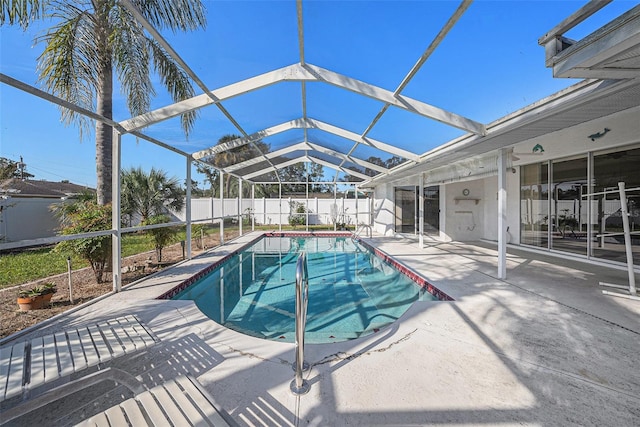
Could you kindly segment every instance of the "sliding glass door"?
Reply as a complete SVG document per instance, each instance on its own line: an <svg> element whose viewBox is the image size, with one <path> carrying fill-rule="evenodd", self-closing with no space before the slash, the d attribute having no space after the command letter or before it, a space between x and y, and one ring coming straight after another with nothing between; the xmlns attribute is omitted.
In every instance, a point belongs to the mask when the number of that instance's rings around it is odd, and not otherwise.
<svg viewBox="0 0 640 427"><path fill-rule="evenodd" d="M625 263L625 243L623 233L621 201L617 183L624 182L628 191L626 195L631 234L631 241L634 264L640 265L640 147L636 146L632 148L597 152L571 159L562 159L521 166L520 194L521 244Z"/></svg>
<svg viewBox="0 0 640 427"><path fill-rule="evenodd" d="M418 216L418 205L417 201L418 187L412 186L408 186L404 187L395 187L395 233L407 233L416 234L418 229L416 219Z"/></svg>
<svg viewBox="0 0 640 427"><path fill-rule="evenodd" d="M423 206L424 210L424 235L438 235L440 227L440 209L439 186L429 186L423 188L424 204Z"/></svg>

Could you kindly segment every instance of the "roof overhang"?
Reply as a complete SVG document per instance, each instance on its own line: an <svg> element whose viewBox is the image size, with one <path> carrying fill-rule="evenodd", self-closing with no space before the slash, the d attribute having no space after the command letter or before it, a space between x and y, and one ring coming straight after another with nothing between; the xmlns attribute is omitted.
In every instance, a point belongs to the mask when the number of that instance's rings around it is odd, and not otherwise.
<svg viewBox="0 0 640 427"><path fill-rule="evenodd" d="M442 166L475 156L481 156L495 150L512 147L519 143L635 107L640 106L640 79L632 80L586 80L522 109L492 123L487 126L488 136L466 135L434 149L422 155L416 164L404 164L390 170L388 175L379 175L361 184L369 187L398 180L410 176L426 172Z"/></svg>
<svg viewBox="0 0 640 427"><path fill-rule="evenodd" d="M608 24L578 42L564 37L562 34L609 2L591 2L539 40L539 44L545 46L546 66L552 68L554 77L565 78L588 78L615 79L640 78L640 5L633 8Z"/></svg>

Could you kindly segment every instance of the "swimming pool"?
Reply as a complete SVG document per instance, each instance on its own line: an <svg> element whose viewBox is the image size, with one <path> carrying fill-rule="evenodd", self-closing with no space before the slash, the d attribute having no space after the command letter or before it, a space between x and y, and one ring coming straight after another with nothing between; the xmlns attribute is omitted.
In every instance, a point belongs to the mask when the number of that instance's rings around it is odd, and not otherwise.
<svg viewBox="0 0 640 427"><path fill-rule="evenodd" d="M173 299L192 300L206 316L226 327L251 336L288 342L294 342L295 320L295 270L297 259L301 251L307 252L309 282L309 297L305 338L306 343L320 343L344 341L373 333L395 321L417 300L435 300L439 299L364 246L350 237L283 236L276 237L264 236L248 247L228 258L214 269L171 297Z"/></svg>

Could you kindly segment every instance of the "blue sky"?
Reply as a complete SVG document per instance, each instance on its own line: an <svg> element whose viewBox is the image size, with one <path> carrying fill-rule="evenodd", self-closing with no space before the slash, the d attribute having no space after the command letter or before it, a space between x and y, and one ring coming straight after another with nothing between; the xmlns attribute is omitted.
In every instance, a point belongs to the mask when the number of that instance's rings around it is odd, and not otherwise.
<svg viewBox="0 0 640 427"><path fill-rule="evenodd" d="M473 3L402 94L486 124L577 82L569 79L554 79L544 64L544 49L537 44L537 39L587 2L583 1L481 1ZM458 1L307 1L303 3L306 62L393 91L425 50L458 5ZM204 1L209 15L207 30L183 34L163 34L200 78L212 89L299 62L295 1ZM61 124L57 107L2 83L0 87L0 156L15 160L23 157L29 171L39 179L55 181L66 179L79 184L95 186L95 151L92 134L80 142L77 129ZM282 83L229 100L224 105L247 132L252 133L302 116L300 83ZM383 105L379 102L320 83L308 83L307 88L308 116L358 133L363 132ZM462 131L396 108L390 108L370 133L370 137L419 154L461 135ZM239 132L214 106L202 109L192 135L186 140L177 120L170 120L145 129L146 133L187 152L194 152L214 145L222 135ZM44 46L33 44L33 38L47 26L37 25L26 31L6 26L0 28L0 68L2 73L29 84L37 84L36 61ZM183 157L126 135L123 139L123 167L161 168L172 176L185 179L185 161ZM635 1L617 0L565 35L578 40L636 5ZM275 150L300 141L302 131L290 131L264 141ZM344 149L350 142L322 132L310 132L310 138L330 148ZM123 98L116 90L114 101L114 118L119 121L129 118ZM156 85L157 96L152 102L152 109L172 103L160 85ZM355 153L358 157L389 156L361 146Z"/></svg>

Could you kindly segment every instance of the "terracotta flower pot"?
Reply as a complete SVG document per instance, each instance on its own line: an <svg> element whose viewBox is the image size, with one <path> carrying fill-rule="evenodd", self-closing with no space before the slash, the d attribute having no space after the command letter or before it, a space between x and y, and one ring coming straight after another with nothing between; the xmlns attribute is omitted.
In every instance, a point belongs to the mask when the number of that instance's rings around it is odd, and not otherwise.
<svg viewBox="0 0 640 427"><path fill-rule="evenodd" d="M41 295L33 297L18 297L17 302L19 306L21 311L26 311L38 309L41 309L48 306L54 293L49 293L47 294Z"/></svg>

